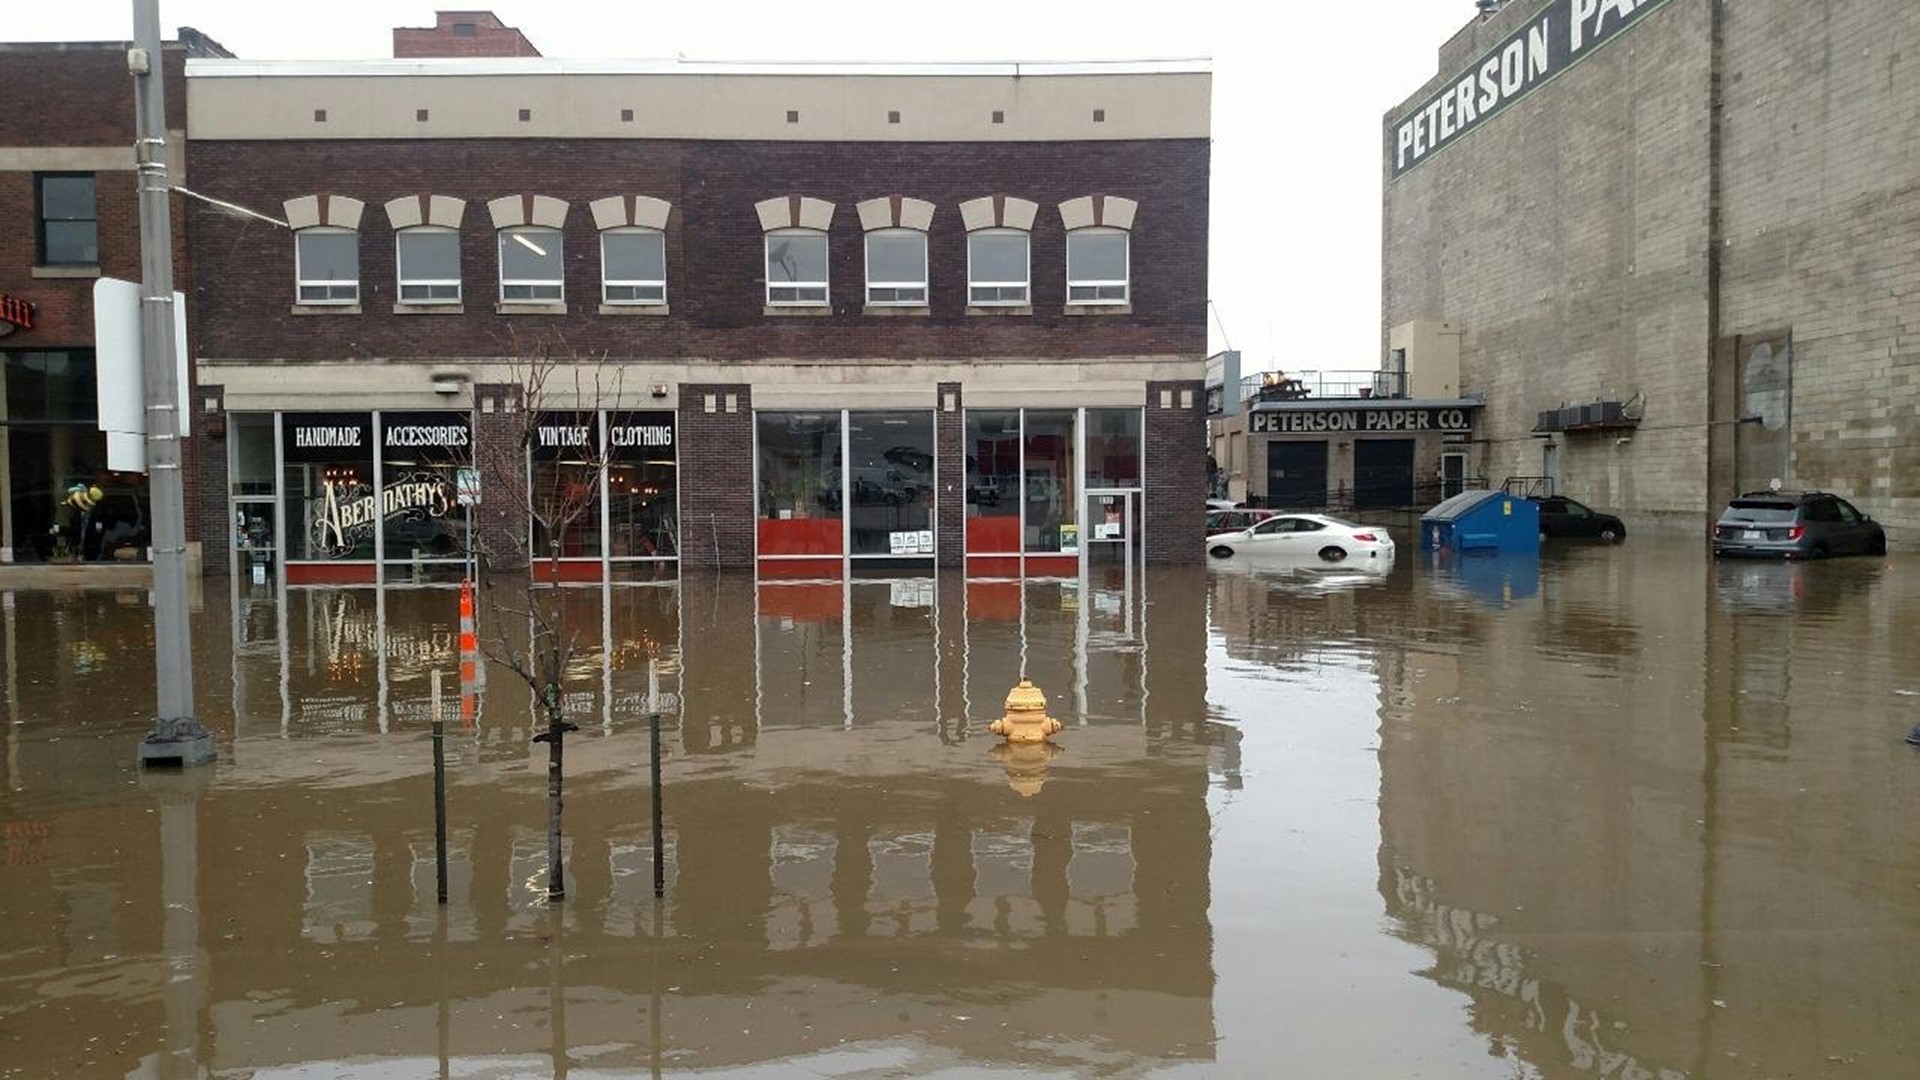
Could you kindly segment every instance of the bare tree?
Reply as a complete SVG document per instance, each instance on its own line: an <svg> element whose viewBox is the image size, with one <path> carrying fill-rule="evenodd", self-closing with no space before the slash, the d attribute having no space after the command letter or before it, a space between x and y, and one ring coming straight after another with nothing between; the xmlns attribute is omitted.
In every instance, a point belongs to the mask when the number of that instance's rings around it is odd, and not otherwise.
<svg viewBox="0 0 1920 1080"><path fill-rule="evenodd" d="M580 529L594 523L608 466L608 451L599 438L598 410L619 400L620 373L602 358L558 360L551 350L512 365L511 392L518 397L501 406L515 418L512 437L474 438L474 460L483 480L483 506L491 507L491 527L476 523L471 541L484 566L480 594L486 610L480 622L479 645L490 661L512 672L529 687L545 727L534 739L548 746L548 898L555 901L565 896L562 844L564 735L579 728L567 719L566 678L582 647L559 584L564 580L562 557Z"/></svg>

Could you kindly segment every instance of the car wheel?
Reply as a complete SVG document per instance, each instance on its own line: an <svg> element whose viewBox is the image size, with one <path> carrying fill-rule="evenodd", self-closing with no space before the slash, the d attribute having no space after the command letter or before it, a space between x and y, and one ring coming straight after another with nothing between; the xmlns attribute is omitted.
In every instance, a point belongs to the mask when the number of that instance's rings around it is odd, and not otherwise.
<svg viewBox="0 0 1920 1080"><path fill-rule="evenodd" d="M1213 557L1219 559L1226 559L1234 556L1234 550L1230 547L1226 545L1217 545L1209 548L1209 554Z"/></svg>
<svg viewBox="0 0 1920 1080"><path fill-rule="evenodd" d="M1332 563L1340 562L1346 559L1348 554L1346 550L1333 544L1319 550L1319 557L1324 561Z"/></svg>
<svg viewBox="0 0 1920 1080"><path fill-rule="evenodd" d="M1869 544L1867 553L1874 556L1885 556L1887 552L1887 543L1884 531L1876 534Z"/></svg>
<svg viewBox="0 0 1920 1080"><path fill-rule="evenodd" d="M1622 538L1622 534L1614 528L1610 527L1606 527L1601 530L1599 536L1603 541L1611 543L1617 542Z"/></svg>
<svg viewBox="0 0 1920 1080"><path fill-rule="evenodd" d="M1822 559L1827 558L1829 554L1829 550L1826 544L1822 543L1816 543L1810 550L1809 557L1816 559Z"/></svg>

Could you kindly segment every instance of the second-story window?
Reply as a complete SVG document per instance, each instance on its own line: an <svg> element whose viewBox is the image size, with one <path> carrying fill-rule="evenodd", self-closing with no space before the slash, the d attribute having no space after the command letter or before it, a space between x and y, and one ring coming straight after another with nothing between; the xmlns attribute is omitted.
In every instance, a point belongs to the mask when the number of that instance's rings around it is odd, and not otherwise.
<svg viewBox="0 0 1920 1080"><path fill-rule="evenodd" d="M95 177L91 174L44 174L37 177L39 264L49 266L90 266L99 264L99 256Z"/></svg>
<svg viewBox="0 0 1920 1080"><path fill-rule="evenodd" d="M499 230L500 276L501 302L556 302L564 300L562 234L558 229L521 226Z"/></svg>
<svg viewBox="0 0 1920 1080"><path fill-rule="evenodd" d="M410 304L451 304L461 302L461 284L459 233L451 228L422 226L403 229L396 234L400 302Z"/></svg>
<svg viewBox="0 0 1920 1080"><path fill-rule="evenodd" d="M766 301L769 305L822 306L828 303L828 241L825 232L806 229L780 229L765 234Z"/></svg>
<svg viewBox="0 0 1920 1080"><path fill-rule="evenodd" d="M352 304L360 301L358 233L351 229L321 226L302 229L295 234L296 248L297 300L302 304Z"/></svg>
<svg viewBox="0 0 1920 1080"><path fill-rule="evenodd" d="M867 304L916 306L927 304L928 291L927 234L916 229L892 228L870 231L866 235Z"/></svg>
<svg viewBox="0 0 1920 1080"><path fill-rule="evenodd" d="M1029 235L1025 230L994 228L975 231L968 235L969 303L973 305L1023 305L1029 303L1030 260L1029 255Z"/></svg>
<svg viewBox="0 0 1920 1080"><path fill-rule="evenodd" d="M1067 268L1068 302L1072 304L1122 304L1129 300L1129 235L1125 230L1095 227L1077 229L1067 234Z"/></svg>
<svg viewBox="0 0 1920 1080"><path fill-rule="evenodd" d="M608 304L635 305L657 305L666 303L666 266L663 233L649 228L613 228L602 232L603 301Z"/></svg>

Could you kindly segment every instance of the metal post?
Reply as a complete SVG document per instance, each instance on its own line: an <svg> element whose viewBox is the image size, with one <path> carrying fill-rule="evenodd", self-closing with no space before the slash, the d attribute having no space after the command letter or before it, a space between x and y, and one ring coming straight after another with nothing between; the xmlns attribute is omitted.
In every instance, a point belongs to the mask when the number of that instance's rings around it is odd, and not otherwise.
<svg viewBox="0 0 1920 1080"><path fill-rule="evenodd" d="M441 671L436 668L431 671L431 725L435 829L436 893L438 905L445 906L448 901L448 875L445 776L444 737L441 685Z"/></svg>
<svg viewBox="0 0 1920 1080"><path fill-rule="evenodd" d="M185 566L185 526L174 333L175 326L164 88L164 59L156 0L133 0L135 47L128 57L135 84L137 118L135 147L139 197L142 273L140 318L152 527L153 597L158 707L154 727L137 751L142 764L193 765L214 759L213 737L195 720Z"/></svg>
<svg viewBox="0 0 1920 1080"><path fill-rule="evenodd" d="M660 716L658 696L650 695L648 715L649 719L652 819L653 885L654 898L660 899L664 897L665 870L663 833L660 746ZM657 660L651 660L649 669L657 676Z"/></svg>

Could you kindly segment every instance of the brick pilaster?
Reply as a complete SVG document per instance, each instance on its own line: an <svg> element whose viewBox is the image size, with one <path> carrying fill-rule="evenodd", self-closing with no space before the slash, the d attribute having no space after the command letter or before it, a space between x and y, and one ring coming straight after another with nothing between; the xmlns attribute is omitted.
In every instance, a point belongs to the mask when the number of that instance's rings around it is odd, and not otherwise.
<svg viewBox="0 0 1920 1080"><path fill-rule="evenodd" d="M754 432L750 385L743 383L688 384L681 385L678 417L680 512L680 549L683 566L689 569L748 568L752 567L757 510L753 479Z"/></svg>
<svg viewBox="0 0 1920 1080"><path fill-rule="evenodd" d="M229 502L230 485L227 416L224 405L224 386L201 383L194 392L188 406L197 412L189 443L196 466L190 473L197 478L187 503L188 536L202 544L202 574L223 575L230 573L234 537ZM216 403L217 411L207 412L204 403L211 400Z"/></svg>
<svg viewBox="0 0 1920 1080"><path fill-rule="evenodd" d="M1145 543L1148 563L1179 563L1200 561L1203 553L1207 445L1203 387L1200 380L1148 382L1145 415Z"/></svg>
<svg viewBox="0 0 1920 1080"><path fill-rule="evenodd" d="M481 505L475 510L475 542L486 570L520 570L528 566L529 524L524 438L526 430L522 387L515 383L475 384L474 461L481 474Z"/></svg>
<svg viewBox="0 0 1920 1080"><path fill-rule="evenodd" d="M964 562L964 535L967 488L964 401L961 384L957 382L938 383L935 443L936 469L940 483L935 523L937 564L943 567L961 566Z"/></svg>

